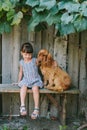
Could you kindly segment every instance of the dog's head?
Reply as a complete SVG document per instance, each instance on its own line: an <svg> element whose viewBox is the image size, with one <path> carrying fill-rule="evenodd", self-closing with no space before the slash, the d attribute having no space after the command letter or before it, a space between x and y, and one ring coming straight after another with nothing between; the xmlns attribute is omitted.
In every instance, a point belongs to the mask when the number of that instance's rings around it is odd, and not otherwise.
<svg viewBox="0 0 87 130"><path fill-rule="evenodd" d="M48 50L44 49L41 49L38 53L38 60L40 64L41 62L41 65L47 66L51 66L53 62L53 58L51 54L50 54Z"/></svg>
<svg viewBox="0 0 87 130"><path fill-rule="evenodd" d="M47 59L49 52L45 49L41 49L38 53L38 61L43 62L47 61Z"/></svg>

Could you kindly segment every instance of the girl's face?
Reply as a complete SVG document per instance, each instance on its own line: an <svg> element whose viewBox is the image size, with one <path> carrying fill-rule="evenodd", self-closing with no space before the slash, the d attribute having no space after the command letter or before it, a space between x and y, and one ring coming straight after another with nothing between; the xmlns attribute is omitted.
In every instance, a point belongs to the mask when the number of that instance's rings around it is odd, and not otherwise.
<svg viewBox="0 0 87 130"><path fill-rule="evenodd" d="M21 53L23 57L24 61L26 61L26 62L32 59L32 53L21 52Z"/></svg>

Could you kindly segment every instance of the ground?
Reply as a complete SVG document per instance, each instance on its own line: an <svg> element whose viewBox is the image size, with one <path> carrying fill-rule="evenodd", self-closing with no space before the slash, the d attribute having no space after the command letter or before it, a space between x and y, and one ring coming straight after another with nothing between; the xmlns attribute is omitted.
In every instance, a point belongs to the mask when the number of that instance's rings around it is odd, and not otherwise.
<svg viewBox="0 0 87 130"><path fill-rule="evenodd" d="M6 117L0 117L0 130L77 130L77 128L81 125L81 121L78 119L77 119L73 121L68 120L68 124L63 126L61 125L58 119L52 119L40 118L36 120L33 120L29 117L10 117L12 118ZM83 129L86 130L87 130L87 129Z"/></svg>

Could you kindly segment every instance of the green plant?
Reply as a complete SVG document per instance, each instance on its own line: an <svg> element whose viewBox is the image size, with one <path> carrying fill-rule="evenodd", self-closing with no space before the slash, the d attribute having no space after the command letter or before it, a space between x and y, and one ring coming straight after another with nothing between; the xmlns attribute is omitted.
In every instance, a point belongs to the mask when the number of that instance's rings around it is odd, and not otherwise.
<svg viewBox="0 0 87 130"><path fill-rule="evenodd" d="M48 23L48 26L55 25L55 27L57 30L57 35L64 35L76 32L79 32L87 29L87 1L85 0L32 0L1 0L0 3L0 32L1 34L5 32L10 32L12 27L15 25L19 25L21 23L22 19L25 19L28 26L28 31L39 31L47 28L46 24L47 25Z"/></svg>
<svg viewBox="0 0 87 130"><path fill-rule="evenodd" d="M60 125L59 126L59 130L67 130L67 126L65 124L64 126Z"/></svg>
<svg viewBox="0 0 87 130"><path fill-rule="evenodd" d="M28 128L29 127L25 126L24 125L23 130L28 130Z"/></svg>

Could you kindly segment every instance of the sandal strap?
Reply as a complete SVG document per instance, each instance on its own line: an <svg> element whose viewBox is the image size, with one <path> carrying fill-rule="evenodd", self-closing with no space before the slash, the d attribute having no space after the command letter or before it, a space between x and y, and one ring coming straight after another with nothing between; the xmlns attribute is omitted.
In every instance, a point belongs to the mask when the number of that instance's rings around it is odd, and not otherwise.
<svg viewBox="0 0 87 130"><path fill-rule="evenodd" d="M34 119L40 118L39 117L39 113L34 113L34 110L32 114L31 113L31 118Z"/></svg>
<svg viewBox="0 0 87 130"><path fill-rule="evenodd" d="M34 108L34 110L39 111L39 108Z"/></svg>
<svg viewBox="0 0 87 130"><path fill-rule="evenodd" d="M26 111L26 110L25 106L21 106L20 108L20 112Z"/></svg>

